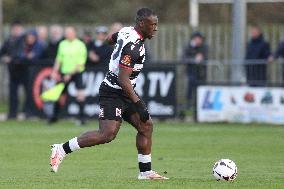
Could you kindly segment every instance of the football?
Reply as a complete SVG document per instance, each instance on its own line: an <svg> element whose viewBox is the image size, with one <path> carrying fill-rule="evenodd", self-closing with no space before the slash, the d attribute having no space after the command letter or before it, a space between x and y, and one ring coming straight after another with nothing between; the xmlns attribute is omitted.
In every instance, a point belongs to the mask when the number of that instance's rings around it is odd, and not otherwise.
<svg viewBox="0 0 284 189"><path fill-rule="evenodd" d="M222 180L225 181L232 181L236 179L237 175L237 167L235 163L232 160L228 159L221 159L214 164L213 169L213 174L214 178L218 181Z"/></svg>

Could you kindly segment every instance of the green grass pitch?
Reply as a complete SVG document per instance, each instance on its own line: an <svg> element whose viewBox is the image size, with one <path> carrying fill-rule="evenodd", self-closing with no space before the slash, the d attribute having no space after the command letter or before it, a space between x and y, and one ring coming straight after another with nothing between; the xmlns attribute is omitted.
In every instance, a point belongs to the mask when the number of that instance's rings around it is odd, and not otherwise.
<svg viewBox="0 0 284 189"><path fill-rule="evenodd" d="M50 144L63 142L85 131L98 128L97 122L89 122L87 127L77 127L70 121L62 121L52 126L48 126L42 121L27 121L21 122L9 121L0 123L0 188L7 189L33 189L49 188L56 189L72 188L117 189L139 189L143 188L150 189L179 189L183 188L198 189L216 188L259 189L284 188L284 126L258 125L224 124L197 124L166 122L162 123L156 123L154 131L152 155L153 168L160 173L166 172L170 180L162 181L137 181L137 155L135 147L135 130L130 126L124 123L116 139L111 143L81 150L70 155L62 163L58 173L51 173L49 168ZM212 167L214 162L222 158L230 158L236 162L239 172L237 179L231 183L214 181L212 174Z"/></svg>

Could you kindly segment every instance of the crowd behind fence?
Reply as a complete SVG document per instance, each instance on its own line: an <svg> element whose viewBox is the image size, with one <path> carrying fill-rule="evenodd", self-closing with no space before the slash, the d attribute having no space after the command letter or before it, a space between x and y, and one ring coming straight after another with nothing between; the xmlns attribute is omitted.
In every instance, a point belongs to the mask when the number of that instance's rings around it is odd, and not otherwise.
<svg viewBox="0 0 284 189"><path fill-rule="evenodd" d="M196 88L200 85L209 84L264 86L283 86L283 60L277 58L284 57L284 41L279 45L281 34L283 34L283 26L279 25L269 25L259 28L254 26L250 28L250 38L246 50L247 52L244 60L230 60L230 52L231 34L230 27L224 26L201 26L198 32L194 32L186 25L162 25L159 30L159 34L154 38L147 42L147 63L155 65L155 69L168 65L172 65L175 69L176 75L175 83L176 91L176 100L179 110L187 109L193 107L195 103ZM63 27L56 25L49 26L25 27L26 31L22 37L19 37L19 47L17 46L22 51L16 51L17 55L15 61L9 64L0 64L0 102L7 101L9 97L8 90L9 79L8 69L11 77L11 66L13 69L13 64L20 64L28 69L31 66L35 67L47 63L51 66L54 62L58 45L63 38ZM110 27L110 32L106 26L77 26L78 36L86 45L88 52L88 56L87 65L92 66L99 64L107 69L109 60L113 47L104 43L107 34L117 31L123 26L120 23L116 23ZM45 49L44 53L41 53L41 57L34 57L35 53L26 53L30 50L29 45L29 40L33 41L33 48L38 51L34 41L39 42L41 47ZM235 71L239 70L238 78L231 78ZM8 37L10 27L6 27L5 32ZM280 52L274 53L277 45ZM13 77L17 79L19 69ZM8 45L8 51L15 49ZM1 48L1 55L6 53ZM32 79L27 75L28 80ZM2 58L2 62L6 60ZM56 39L54 42L53 37Z"/></svg>
<svg viewBox="0 0 284 189"><path fill-rule="evenodd" d="M194 30L190 26L186 24L160 24L158 34L152 40L147 42L147 45L151 53L151 57L153 61L160 61L179 60L182 54L183 49L186 43L190 38L191 34ZM208 24L206 25L201 25L196 29L202 33L206 36L206 41L210 49L208 58L214 60L226 60L230 59L231 55L231 39L232 35L231 30L231 25L212 25ZM265 24L261 26L261 27L266 39L270 42L272 50L276 48L279 42L284 36L284 24ZM95 32L97 25L85 25L77 24L75 26L78 32L79 36L83 35L84 31L90 31L90 33L95 34ZM6 25L3 30L4 38L8 38L10 27ZM26 28L33 28L36 26L27 25ZM45 25L50 29L51 25ZM125 24L126 27L129 24Z"/></svg>

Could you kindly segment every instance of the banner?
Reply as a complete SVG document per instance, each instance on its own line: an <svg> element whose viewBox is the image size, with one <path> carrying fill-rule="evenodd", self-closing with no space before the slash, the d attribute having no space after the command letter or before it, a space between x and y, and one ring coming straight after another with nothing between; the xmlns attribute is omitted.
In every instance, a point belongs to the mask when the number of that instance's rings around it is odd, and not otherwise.
<svg viewBox="0 0 284 189"><path fill-rule="evenodd" d="M135 90L147 105L150 113L152 117L158 117L163 118L174 117L176 114L176 93L175 89L176 75L175 66L170 66L150 65L145 67L138 77ZM85 86L86 101L85 110L85 114L91 117L97 117L99 110L98 97L100 85L104 78L107 70L106 66L90 66L83 74L83 82ZM51 74L52 68L48 66L42 66L38 65L30 67L30 78L32 89L31 88L32 99L31 110L34 115L43 116L43 102L40 97L41 93L48 84L48 78ZM60 100L62 107L61 113L63 116L70 115L75 115L79 113L79 108L76 102L76 96L77 90L74 82L71 82L67 89L67 94L65 98L63 96Z"/></svg>
<svg viewBox="0 0 284 189"><path fill-rule="evenodd" d="M238 87L220 86L200 86L197 90L197 120L200 122L236 122L247 123L256 122L263 123L284 124L284 89L275 87L271 88L261 87L248 87L242 86Z"/></svg>

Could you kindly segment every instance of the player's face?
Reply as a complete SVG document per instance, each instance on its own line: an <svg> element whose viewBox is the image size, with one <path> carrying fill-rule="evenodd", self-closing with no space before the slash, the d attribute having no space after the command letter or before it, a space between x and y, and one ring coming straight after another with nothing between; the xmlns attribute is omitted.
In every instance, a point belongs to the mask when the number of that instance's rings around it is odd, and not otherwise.
<svg viewBox="0 0 284 189"><path fill-rule="evenodd" d="M157 16L151 16L142 21L143 22L141 28L142 34L143 32L144 37L150 39L155 36L155 34L158 28L158 20Z"/></svg>

